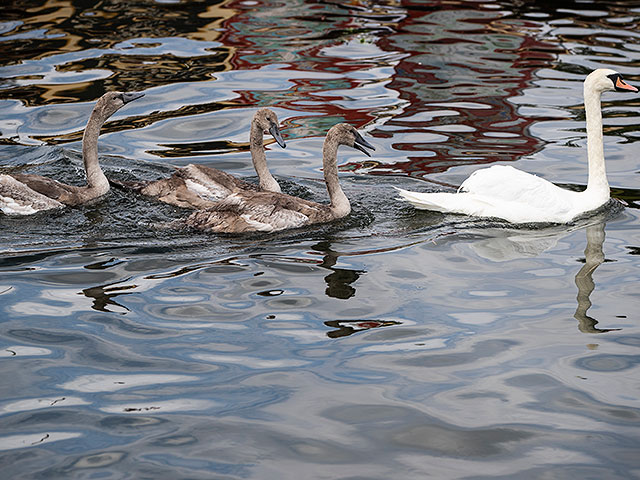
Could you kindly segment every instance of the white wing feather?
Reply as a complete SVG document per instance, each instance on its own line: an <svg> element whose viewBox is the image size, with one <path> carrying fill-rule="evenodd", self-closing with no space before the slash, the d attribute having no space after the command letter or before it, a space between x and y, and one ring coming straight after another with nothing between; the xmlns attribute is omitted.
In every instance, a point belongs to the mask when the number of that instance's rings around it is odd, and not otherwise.
<svg viewBox="0 0 640 480"><path fill-rule="evenodd" d="M484 217L492 217L504 219L513 223L550 222L565 223L586 210L580 193L563 189L537 176L521 171L510 166L498 165L475 171L460 187L458 193L426 193L414 192L398 189L402 198L418 208L446 213L453 213ZM597 208L599 204L592 207Z"/></svg>

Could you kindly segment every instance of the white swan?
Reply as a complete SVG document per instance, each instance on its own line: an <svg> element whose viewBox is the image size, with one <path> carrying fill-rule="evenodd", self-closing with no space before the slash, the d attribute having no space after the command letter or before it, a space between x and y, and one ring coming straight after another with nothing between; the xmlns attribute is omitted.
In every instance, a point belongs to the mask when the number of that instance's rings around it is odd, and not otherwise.
<svg viewBox="0 0 640 480"><path fill-rule="evenodd" d="M259 179L259 186L237 178L223 171L202 165L192 164L177 169L171 177L149 182L112 182L115 184L130 188L144 195L152 197L162 202L185 208L200 209L208 207L237 191L245 190L250 191L258 191L281 192L280 186L270 172L267 166L263 140L264 133L269 132L283 149L286 146L279 129L277 116L273 111L267 108L261 108L254 115L251 123L250 134L250 150L253 164Z"/></svg>
<svg viewBox="0 0 640 480"><path fill-rule="evenodd" d="M337 153L339 145L347 145L369 155L365 148L376 149L365 141L353 126L342 123L334 126L329 130L323 144L323 173L330 200L330 205L316 203L281 193L244 191L236 192L208 209L194 212L186 220L187 225L205 231L220 233L235 233L255 231L270 232L327 222L347 216L351 210L350 202L339 185L337 162Z"/></svg>
<svg viewBox="0 0 640 480"><path fill-rule="evenodd" d="M610 69L598 69L589 74L584 82L584 99L586 118L588 169L589 173L587 188L582 193L563 189L546 180L506 165L497 165L476 171L462 183L457 193L422 193L398 189L402 198L419 209L484 217L496 217L515 223L549 222L554 223L567 223L580 215L603 206L611 197L605 169L600 97L604 91L638 92L637 88L625 83L620 74Z"/></svg>
<svg viewBox="0 0 640 480"><path fill-rule="evenodd" d="M126 104L143 96L143 93L132 93L108 92L98 100L91 114L83 134L82 147L83 160L86 174L87 185L82 187L67 185L47 177L31 174L0 174L0 210L9 215L29 215L40 211L84 204L105 194L109 191L109 182L99 166L98 157L98 137L102 126L107 119Z"/></svg>

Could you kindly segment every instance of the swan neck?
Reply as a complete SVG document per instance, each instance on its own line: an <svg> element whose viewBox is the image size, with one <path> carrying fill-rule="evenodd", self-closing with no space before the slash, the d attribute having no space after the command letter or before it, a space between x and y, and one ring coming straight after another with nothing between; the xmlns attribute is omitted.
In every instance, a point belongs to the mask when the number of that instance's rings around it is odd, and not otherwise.
<svg viewBox="0 0 640 480"><path fill-rule="evenodd" d="M83 135L82 146L83 159L87 180L87 189L96 191L96 196L106 193L109 189L109 182L100 167L98 159L98 139L102 125L106 119L102 118L99 112L94 108L87 124Z"/></svg>
<svg viewBox="0 0 640 480"><path fill-rule="evenodd" d="M606 173L604 156L603 137L603 128L600 92L596 91L585 83L584 95L586 123L588 167L589 174L588 178L587 191L603 196L604 201L608 200L610 193Z"/></svg>
<svg viewBox="0 0 640 480"><path fill-rule="evenodd" d="M281 192L280 186L271 174L267 166L266 158L263 140L264 133L255 120L251 123L250 138L250 149L253 165L259 179L259 185L262 190L274 192Z"/></svg>
<svg viewBox="0 0 640 480"><path fill-rule="evenodd" d="M339 145L337 138L333 137L328 137L323 144L323 167L324 177L330 199L330 208L334 218L340 218L349 214L351 210L350 202L344 193L339 182L337 162L337 153Z"/></svg>

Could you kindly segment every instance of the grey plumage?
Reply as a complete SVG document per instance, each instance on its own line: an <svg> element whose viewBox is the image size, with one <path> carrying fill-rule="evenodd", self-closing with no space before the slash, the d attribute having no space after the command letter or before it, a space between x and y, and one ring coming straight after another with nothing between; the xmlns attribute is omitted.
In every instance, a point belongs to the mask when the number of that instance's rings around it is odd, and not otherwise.
<svg viewBox="0 0 640 480"><path fill-rule="evenodd" d="M259 185L246 182L218 169L196 164L191 164L177 169L171 177L149 182L119 183L133 189L146 196L152 197L159 201L185 208L200 209L211 207L217 202L237 191L263 191L280 192L280 187L269 171L266 162L263 140L264 133L269 132L283 149L286 146L279 129L277 116L273 111L267 108L261 108L254 115L251 123L250 140L250 149L253 164L259 178Z"/></svg>
<svg viewBox="0 0 640 480"><path fill-rule="evenodd" d="M328 132L323 145L323 166L324 176L330 198L330 204L321 204L281 193L273 192L238 191L207 209L194 212L186 220L187 225L205 231L221 233L238 233L256 231L269 232L328 222L350 214L350 203L339 184L337 164L337 153L339 145L346 145L357 149L369 155L365 148L375 149L350 125L342 123L334 126Z"/></svg>
<svg viewBox="0 0 640 480"><path fill-rule="evenodd" d="M98 157L98 137L102 126L107 119L126 104L145 95L141 93L107 92L97 101L85 128L82 145L83 159L87 181L87 186L77 186L67 185L50 178L31 174L0 175L0 209L6 214L14 214L27 215L39 211L83 204L95 199L109 192L109 182L99 166Z"/></svg>

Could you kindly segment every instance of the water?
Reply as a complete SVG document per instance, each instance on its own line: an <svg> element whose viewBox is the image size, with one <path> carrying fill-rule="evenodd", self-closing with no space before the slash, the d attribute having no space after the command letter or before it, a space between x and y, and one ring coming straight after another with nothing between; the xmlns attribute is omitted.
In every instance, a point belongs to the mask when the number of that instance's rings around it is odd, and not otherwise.
<svg viewBox="0 0 640 480"><path fill-rule="evenodd" d="M24 218L0 216L0 465L6 478L372 479L479 478L627 479L640 477L640 383L638 153L640 101L638 96L610 93L603 98L608 177L616 200L593 216L562 227L513 228L503 223L417 211L397 201L392 186L425 190L454 188L478 166L506 162L576 190L586 185L585 136L581 81L595 67L615 68L632 84L640 85L640 2L321 2L60 2L15 2L0 8L0 171L38 172L72 183L82 183L80 137L93 103L105 90L145 91L145 97L124 107L105 126L100 139L101 165L113 179L162 178L175 166L198 162L255 179L248 155L248 125L256 106L271 106L280 118L288 148L268 147L269 166L288 192L319 200L326 198L318 157L328 127L343 120L355 125L377 149L371 159L352 149L340 149L341 181L354 207L351 216L335 223L270 235L214 236L166 227L187 212L116 189L92 205Z"/></svg>

